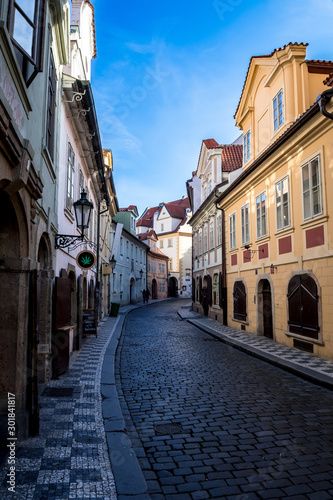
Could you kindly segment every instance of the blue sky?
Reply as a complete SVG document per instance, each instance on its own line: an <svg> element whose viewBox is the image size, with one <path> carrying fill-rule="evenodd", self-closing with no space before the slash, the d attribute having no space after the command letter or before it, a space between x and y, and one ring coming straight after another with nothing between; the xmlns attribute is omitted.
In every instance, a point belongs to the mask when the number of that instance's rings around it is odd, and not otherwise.
<svg viewBox="0 0 333 500"><path fill-rule="evenodd" d="M137 205L140 213L148 206L177 199L186 194L185 182L196 168L202 140L213 137L220 143L232 143L240 134L233 119L251 56L266 54L290 42L308 42L307 59L333 59L333 4L332 0L317 2L313 0L252 1L238 0L183 0L163 2L150 0L93 0L96 24L97 58L93 63L92 84L103 147L113 151L116 189L120 206Z"/></svg>

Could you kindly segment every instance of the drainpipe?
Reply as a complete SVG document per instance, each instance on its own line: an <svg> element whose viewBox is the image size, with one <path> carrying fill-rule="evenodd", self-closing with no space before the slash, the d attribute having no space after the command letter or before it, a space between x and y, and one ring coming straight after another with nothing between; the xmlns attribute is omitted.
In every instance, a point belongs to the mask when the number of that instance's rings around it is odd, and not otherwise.
<svg viewBox="0 0 333 500"><path fill-rule="evenodd" d="M221 228L222 234L221 257L221 261L222 283L222 297L223 319L223 325L227 326L227 291L226 268L226 259L225 236L225 223L224 210L219 207L218 206L216 201L215 204L216 208L221 211ZM217 193L215 188L215 197L218 197Z"/></svg>
<svg viewBox="0 0 333 500"><path fill-rule="evenodd" d="M321 93L317 98L317 102L318 102L321 113L326 117L333 120L333 113L329 113L326 109L326 105L330 102L330 100L333 96L333 88L330 88Z"/></svg>
<svg viewBox="0 0 333 500"><path fill-rule="evenodd" d="M99 202L98 204L98 208L97 215L98 213L97 222L97 239L96 262L96 277L95 300L95 306L97 321L98 323L100 320L101 313L100 308L100 277L99 279L100 272L99 268L100 246L100 216L105 213L108 212L109 208L106 209L102 211L99 210L100 206Z"/></svg>

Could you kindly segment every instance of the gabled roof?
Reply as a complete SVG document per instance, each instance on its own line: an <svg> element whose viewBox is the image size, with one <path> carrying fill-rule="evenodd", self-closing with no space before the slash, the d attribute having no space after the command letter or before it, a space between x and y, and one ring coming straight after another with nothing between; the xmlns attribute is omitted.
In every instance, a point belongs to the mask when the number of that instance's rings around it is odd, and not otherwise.
<svg viewBox="0 0 333 500"><path fill-rule="evenodd" d="M238 169L242 167L243 151L243 145L224 145L221 154L222 158L222 172L231 172Z"/></svg>
<svg viewBox="0 0 333 500"><path fill-rule="evenodd" d="M138 210L136 206L134 205L130 205L129 207L125 208L121 208L120 207L119 212L135 212L138 216Z"/></svg>
<svg viewBox="0 0 333 500"><path fill-rule="evenodd" d="M274 49L274 51L267 55L264 55L252 56L250 60L242 90L240 98L234 116L235 119L240 106L244 92L247 80L249 75L250 69L252 64L255 59L265 58L269 58L276 54L276 53L281 51L285 49L289 46L307 47L309 43L293 43L291 42L278 49Z"/></svg>
<svg viewBox="0 0 333 500"><path fill-rule="evenodd" d="M154 230L148 230L147 232L138 234L137 236L140 240L155 239L157 242L157 236Z"/></svg>
<svg viewBox="0 0 333 500"><path fill-rule="evenodd" d="M164 206L172 218L181 219L181 220L186 219L186 209L191 207L190 206L188 197L183 197L183 198L170 202L166 203L162 203L158 206L148 208L142 215L137 222L137 227L153 227L154 217L155 213L161 211Z"/></svg>

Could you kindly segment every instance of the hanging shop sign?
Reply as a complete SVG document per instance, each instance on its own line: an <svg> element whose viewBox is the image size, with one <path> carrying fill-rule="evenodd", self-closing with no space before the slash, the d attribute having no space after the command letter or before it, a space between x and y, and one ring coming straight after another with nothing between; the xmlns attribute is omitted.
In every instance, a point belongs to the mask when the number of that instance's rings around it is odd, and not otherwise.
<svg viewBox="0 0 333 500"><path fill-rule="evenodd" d="M86 270L90 269L95 265L96 259L94 253L88 250L85 250L80 252L77 256L76 261L78 266L82 269Z"/></svg>

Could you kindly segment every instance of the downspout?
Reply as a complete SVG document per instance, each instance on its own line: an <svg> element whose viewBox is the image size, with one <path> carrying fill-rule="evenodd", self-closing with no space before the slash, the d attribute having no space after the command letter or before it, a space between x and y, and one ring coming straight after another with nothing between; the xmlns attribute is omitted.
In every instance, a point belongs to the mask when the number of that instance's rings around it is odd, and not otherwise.
<svg viewBox="0 0 333 500"><path fill-rule="evenodd" d="M105 213L109 210L108 208L102 211L99 210L100 206L100 203L98 203L98 208L97 215L98 213L97 222L97 238L96 261L96 277L95 300L95 306L97 322L101 321L100 320L101 313L100 308L100 277L99 279L100 272L99 268L100 252L100 216Z"/></svg>
<svg viewBox="0 0 333 500"><path fill-rule="evenodd" d="M225 236L225 223L224 210L220 208L217 204L219 202L215 202L216 208L221 211L221 228L222 234L221 257L221 261L222 283L222 297L223 319L223 325L227 326L227 291L226 268L226 259ZM216 188L215 190L215 196L217 199Z"/></svg>
<svg viewBox="0 0 333 500"><path fill-rule="evenodd" d="M326 105L330 102L330 100L333 96L333 88L330 88L321 93L317 98L317 101L319 105L320 111L324 116L328 118L333 120L333 113L329 113L326 109Z"/></svg>

